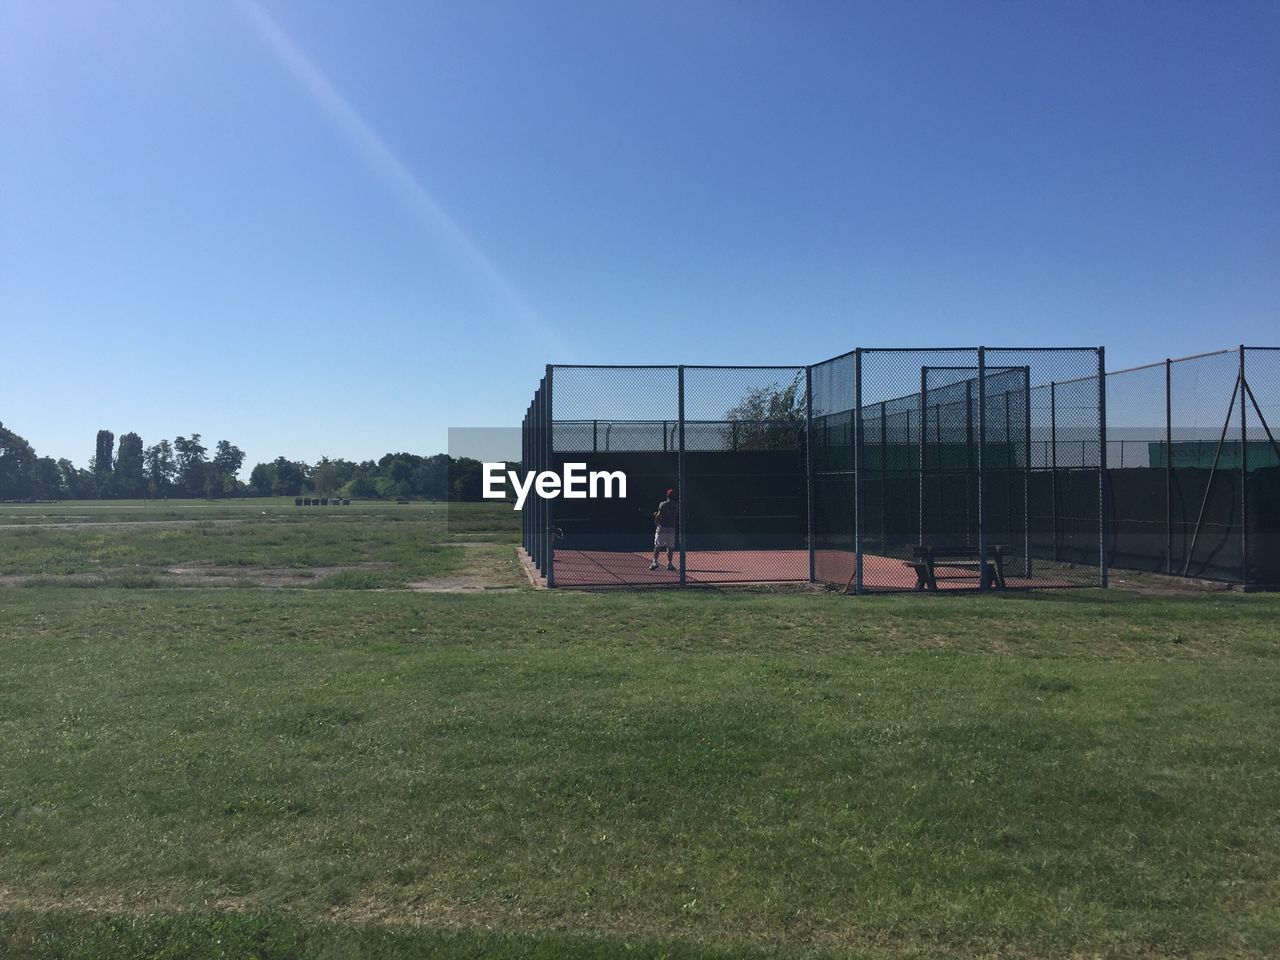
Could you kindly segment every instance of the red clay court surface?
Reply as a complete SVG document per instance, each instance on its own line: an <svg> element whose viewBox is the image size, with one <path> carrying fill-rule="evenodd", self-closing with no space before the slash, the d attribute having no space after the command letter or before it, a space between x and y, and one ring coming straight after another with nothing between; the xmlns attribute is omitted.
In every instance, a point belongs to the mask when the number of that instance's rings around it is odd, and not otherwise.
<svg viewBox="0 0 1280 960"><path fill-rule="evenodd" d="M686 552L686 580L689 585L806 582L810 573L807 550L710 550ZM635 552L568 550L557 547L554 558L554 575L556 587L678 585L679 554L675 556L676 571L667 571L665 553L661 554L659 569L650 571L651 553ZM870 591L916 590L916 572L900 558L863 554L863 588ZM819 551L816 558L818 580L841 585L848 582L853 572L854 557L850 552ZM1048 588L1086 585L1057 578L1024 578L1010 575L1012 569L1007 564L1005 578L1007 588ZM961 575L964 579L939 581L940 590L972 590L978 587L976 571L938 566L935 571L940 575Z"/></svg>

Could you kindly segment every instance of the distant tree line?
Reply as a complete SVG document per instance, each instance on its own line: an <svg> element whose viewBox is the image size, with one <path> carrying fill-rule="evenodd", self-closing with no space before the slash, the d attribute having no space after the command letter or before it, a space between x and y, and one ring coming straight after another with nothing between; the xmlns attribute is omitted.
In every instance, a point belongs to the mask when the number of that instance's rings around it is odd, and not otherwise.
<svg viewBox="0 0 1280 960"><path fill-rule="evenodd" d="M252 470L248 485L251 495L273 495L296 496L309 492L319 496L337 496L364 499L416 499L474 501L482 499L482 463L471 458L454 458L446 454L424 456L401 452L387 454L378 460L355 461L324 458L313 465L280 457L269 463L258 463Z"/></svg>
<svg viewBox="0 0 1280 960"><path fill-rule="evenodd" d="M218 441L211 456L199 433L145 446L138 433L126 433L117 440L111 430L98 430L94 454L87 468L78 468L69 460L37 456L28 441L0 424L0 500L28 500L178 498L228 498L250 496L336 496L366 499L370 498L480 501L482 490L482 464L476 460L440 454L425 457L408 453L390 453L375 462L323 458L313 465L283 457L253 466L248 484L237 479L244 462L244 451L228 441Z"/></svg>

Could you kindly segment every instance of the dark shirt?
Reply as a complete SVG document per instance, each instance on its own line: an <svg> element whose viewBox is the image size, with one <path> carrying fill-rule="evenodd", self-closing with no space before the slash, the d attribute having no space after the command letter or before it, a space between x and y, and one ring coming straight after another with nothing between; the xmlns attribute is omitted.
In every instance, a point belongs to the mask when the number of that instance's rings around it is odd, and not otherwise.
<svg viewBox="0 0 1280 960"><path fill-rule="evenodd" d="M678 510L676 501L668 499L660 503L657 512L658 516L657 520L658 526L673 528L677 526L678 518Z"/></svg>

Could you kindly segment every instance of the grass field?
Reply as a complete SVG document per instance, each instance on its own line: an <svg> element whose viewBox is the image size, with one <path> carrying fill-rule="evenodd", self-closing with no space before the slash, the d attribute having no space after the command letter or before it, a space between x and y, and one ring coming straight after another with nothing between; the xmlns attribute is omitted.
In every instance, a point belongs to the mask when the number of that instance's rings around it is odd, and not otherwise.
<svg viewBox="0 0 1280 960"><path fill-rule="evenodd" d="M1161 596L1113 590L979 597L865 597L759 590L585 593L530 590L515 563L516 516L508 507L362 506L310 510L275 501L225 505L0 507L0 955L18 957L865 957L1271 957L1280 951L1280 598L1266 595Z"/></svg>

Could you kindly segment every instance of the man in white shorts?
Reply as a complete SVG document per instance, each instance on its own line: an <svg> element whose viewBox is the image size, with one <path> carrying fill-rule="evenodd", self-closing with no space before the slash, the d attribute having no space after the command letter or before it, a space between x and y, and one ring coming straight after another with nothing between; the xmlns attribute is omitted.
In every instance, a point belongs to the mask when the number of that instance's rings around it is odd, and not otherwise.
<svg viewBox="0 0 1280 960"><path fill-rule="evenodd" d="M664 500L660 504L654 514L655 528L653 558L649 570L657 570L660 551L665 549L667 553L667 570L676 570L672 558L675 542L678 519L678 506L676 502L674 489L668 489Z"/></svg>

